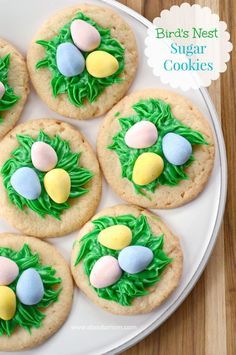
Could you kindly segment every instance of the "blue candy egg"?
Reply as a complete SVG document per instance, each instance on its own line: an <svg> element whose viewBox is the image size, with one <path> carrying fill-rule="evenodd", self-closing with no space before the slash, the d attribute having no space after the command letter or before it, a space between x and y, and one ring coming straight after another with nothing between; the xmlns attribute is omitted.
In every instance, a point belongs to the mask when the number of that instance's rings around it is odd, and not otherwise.
<svg viewBox="0 0 236 355"><path fill-rule="evenodd" d="M31 168L26 167L22 167L15 171L11 177L10 182L15 191L20 195L29 200L34 200L38 198L40 196L41 192L41 186L39 178L35 171Z"/></svg>
<svg viewBox="0 0 236 355"><path fill-rule="evenodd" d="M60 44L57 48L56 57L57 66L60 73L67 77L70 77L78 75L83 72L83 71L85 67L85 60L82 54L78 48L70 42Z"/></svg>
<svg viewBox="0 0 236 355"><path fill-rule="evenodd" d="M142 246L129 246L125 248L119 253L118 261L121 268L122 269L126 272L130 274L133 274L138 273L146 269L153 259L153 254L152 250L146 247Z"/></svg>
<svg viewBox="0 0 236 355"><path fill-rule="evenodd" d="M16 293L18 298L22 304L27 305L33 305L37 304L42 300L44 293L44 288L42 280L38 272L33 268L29 268L23 272L18 280L16 287Z"/></svg>
<svg viewBox="0 0 236 355"><path fill-rule="evenodd" d="M185 138L178 134L174 133L168 133L163 137L162 144L162 149L165 157L168 161L169 162L174 165L182 165L187 162L190 157L192 153L192 147L189 141Z"/></svg>

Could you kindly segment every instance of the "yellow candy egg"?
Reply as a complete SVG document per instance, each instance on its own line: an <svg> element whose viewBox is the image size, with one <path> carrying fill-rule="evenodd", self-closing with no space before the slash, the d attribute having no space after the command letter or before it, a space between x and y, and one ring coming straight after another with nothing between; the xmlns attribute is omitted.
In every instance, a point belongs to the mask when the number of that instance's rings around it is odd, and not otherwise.
<svg viewBox="0 0 236 355"><path fill-rule="evenodd" d="M6 286L0 286L0 318L4 320L10 320L14 317L16 309L16 297L14 291L10 288Z"/></svg>
<svg viewBox="0 0 236 355"><path fill-rule="evenodd" d="M146 185L150 183L160 176L162 172L164 167L164 163L162 158L157 154L151 152L147 152L140 155L137 159L134 165L133 171L132 178L135 184L140 185Z"/></svg>
<svg viewBox="0 0 236 355"><path fill-rule="evenodd" d="M53 201L59 204L66 202L69 196L71 187L71 182L69 174L63 169L58 168L54 169L53 169L45 174L44 179L44 184L46 191L50 197Z"/></svg>
<svg viewBox="0 0 236 355"><path fill-rule="evenodd" d="M131 230L127 226L121 225L114 225L103 230L99 233L98 238L99 243L108 248L115 250L120 250L128 246L131 242L132 238L132 234Z"/></svg>
<svg viewBox="0 0 236 355"><path fill-rule="evenodd" d="M99 51L99 50L91 53L87 56L86 61L86 67L90 75L97 78L104 78L112 75L118 70L119 66L119 64L116 58L110 54L104 51Z"/></svg>

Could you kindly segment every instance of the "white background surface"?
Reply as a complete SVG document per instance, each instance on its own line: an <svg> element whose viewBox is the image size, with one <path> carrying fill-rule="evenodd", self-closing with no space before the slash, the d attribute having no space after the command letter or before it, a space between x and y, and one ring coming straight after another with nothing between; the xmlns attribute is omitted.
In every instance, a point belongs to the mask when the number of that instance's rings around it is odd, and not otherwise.
<svg viewBox="0 0 236 355"><path fill-rule="evenodd" d="M205 98L212 109L213 122L203 96L200 91L188 91L185 95L193 101L205 115L208 120L215 126L218 144L220 144L221 154L216 146L216 159L213 173L203 193L191 203L177 209L157 211L180 239L184 254L184 264L183 275L180 285L174 293L161 307L149 314L131 317L123 316L115 316L98 308L77 289L75 291L72 311L67 321L58 332L41 346L33 350L22 352L24 354L40 355L44 353L48 355L61 354L101 354L121 346L128 341L131 345L132 338L136 337L136 341L146 334L147 330L160 324L179 304L196 281L199 273L204 265L214 243L216 231L213 232L214 227L219 228L219 216L222 212L225 194L225 183L222 184L222 175L225 179L225 163L224 148L220 129L213 108L207 97ZM67 0L0 0L0 36L15 45L22 53L26 54L31 38L41 24L56 11L66 6L80 3L81 1ZM21 122L31 119L46 118L58 118L77 126L95 148L96 137L102 118L81 122L63 117L49 110L32 89L29 99L21 119ZM144 41L146 34L146 27L131 16L121 12L122 17L131 25L136 35L139 49L139 66L136 78L129 92L139 89L151 87L164 87L148 66L144 54ZM76 233L67 236L49 240L56 245L69 262L72 244ZM104 181L102 200L99 209L122 202ZM16 231L4 221L0 221L0 231ZM102 1L87 1L86 4L91 2L103 5ZM220 213L218 207L221 199Z"/></svg>

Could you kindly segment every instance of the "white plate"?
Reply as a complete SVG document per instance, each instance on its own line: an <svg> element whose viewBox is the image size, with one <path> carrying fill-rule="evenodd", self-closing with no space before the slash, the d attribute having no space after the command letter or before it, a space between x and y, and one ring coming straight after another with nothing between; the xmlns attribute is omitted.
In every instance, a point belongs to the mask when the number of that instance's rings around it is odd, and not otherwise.
<svg viewBox="0 0 236 355"><path fill-rule="evenodd" d="M214 131L216 146L216 158L213 173L203 193L196 199L187 205L176 209L158 212L180 239L184 254L184 267L182 280L178 288L166 302L156 310L148 314L130 317L126 316L115 316L100 309L76 289L71 313L66 323L57 333L37 349L23 352L22 354L40 355L44 353L48 355L61 354L93 354L116 353L130 346L139 341L157 327L175 311L188 294L198 279L206 264L215 242L223 214L226 194L226 158L223 137L215 109L206 90L190 91L184 94L195 103L208 119ZM43 22L56 11L70 5L82 2L77 0L10 0L0 0L0 36L14 44L25 55L33 35ZM133 28L138 42L140 60L137 75L130 91L150 87L163 87L158 78L153 76L144 56L144 41L146 34L146 27L150 24L148 20L124 6L114 1L106 0L102 1L85 1L91 3L114 7ZM31 119L46 117L60 118L77 126L85 135L94 147L97 133L102 118L81 122L59 116L47 108L32 89L30 96L22 117L21 122ZM50 240L64 255L69 261L72 244L76 234ZM104 181L103 194L99 209L122 202ZM6 222L0 221L0 231L15 231Z"/></svg>

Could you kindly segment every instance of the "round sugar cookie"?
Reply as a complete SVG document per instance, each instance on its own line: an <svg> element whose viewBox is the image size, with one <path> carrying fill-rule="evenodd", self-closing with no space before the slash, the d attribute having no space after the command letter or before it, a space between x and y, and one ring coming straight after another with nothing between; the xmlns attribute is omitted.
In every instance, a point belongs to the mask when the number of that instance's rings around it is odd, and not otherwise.
<svg viewBox="0 0 236 355"><path fill-rule="evenodd" d="M66 123L52 119L38 119L21 124L11 131L0 143L1 154L0 159L1 176L0 181L0 215L21 232L42 238L62 236L80 228L94 213L100 200L101 190L101 178L97 159L90 145L77 129ZM39 177L41 188L41 194L37 199L35 194L32 201L22 196L22 191L12 181L13 174L22 167L33 169L33 173L36 172L36 181ZM47 172L40 171L33 166L31 154L31 146L36 141L41 141L52 147L56 153L58 159L54 168ZM70 184L68 201L59 204L53 189L55 185L57 195L66 190L63 176L69 174ZM26 190L31 186L37 193L38 184L31 179L30 183L26 186L27 172L20 187ZM45 189L46 173L50 178L50 189ZM46 159L46 155L42 158Z"/></svg>
<svg viewBox="0 0 236 355"><path fill-rule="evenodd" d="M161 220L158 216L137 206L131 205L117 205L103 210L96 215L81 229L77 238L74 242L71 259L71 268L74 279L78 287L97 305L114 314L127 315L137 314L149 312L160 305L175 289L178 286L182 272L183 257L181 247L179 241ZM113 250L100 245L98 238L99 232L115 224L120 224L130 228L132 235L131 245L141 245L152 250L154 258L144 271L134 274L129 274L123 271L120 279L110 286L103 288L95 288L90 284L90 279L93 267L96 261L107 255L113 256L118 260L120 254L123 250ZM104 275L108 275L113 266L106 265L105 270L101 269L100 278L100 282L103 281ZM131 265L134 259L134 255L130 256Z"/></svg>
<svg viewBox="0 0 236 355"><path fill-rule="evenodd" d="M4 40L0 38L0 81L4 88L4 93L3 97L0 92L0 139L11 129L13 128L20 117L21 113L23 109L29 92L29 85L28 74L26 64L24 59L22 55L11 44Z"/></svg>
<svg viewBox="0 0 236 355"><path fill-rule="evenodd" d="M210 176L214 163L214 141L211 129L207 121L197 108L186 98L173 92L161 89L149 89L133 93L123 99L109 111L101 125L97 140L97 147L98 157L104 174L107 181L118 195L127 202L136 204L145 207L165 209L178 207L194 199L204 188ZM165 147L168 151L167 157L163 151L163 138L171 132L169 143L165 143ZM154 126L154 132L142 126L145 121L151 122ZM177 165L183 158L187 158L186 162L181 165ZM177 143L175 136L185 145ZM138 127L129 129L138 123ZM151 144L147 147L142 147L146 144ZM192 154L188 155L192 150ZM148 155L145 153L153 153Z"/></svg>
<svg viewBox="0 0 236 355"><path fill-rule="evenodd" d="M24 305L16 294L17 303L15 316L11 319L17 324L12 328L12 321L8 321L8 327L5 327L3 336L1 334L0 351L20 351L35 347L47 340L51 336L61 327L66 320L71 309L73 294L73 283L68 265L65 260L55 247L47 243L32 237L22 236L16 234L2 233L0 236L0 256L5 256L17 263L20 270L20 277L24 271L30 268L35 268L39 273L43 282L44 290L44 294L40 303L33 305ZM18 281L14 281L6 287L12 288L14 293L17 293L16 288ZM10 335L6 335L6 328L11 329ZM1 320L0 329L7 321ZM19 324L29 327L29 331ZM51 279L51 283L47 284L47 279ZM33 289L29 287L28 293ZM39 255L35 260L35 254ZM37 318L42 320L37 322ZM41 303L41 307L37 305Z"/></svg>
<svg viewBox="0 0 236 355"><path fill-rule="evenodd" d="M34 37L27 54L27 60L30 76L36 91L41 98L51 109L60 114L69 117L77 119L88 119L99 116L107 111L125 95L134 78L137 66L137 50L136 41L133 32L129 26L117 13L113 12L110 8L84 4L69 8L64 9L53 15L39 30ZM68 42L73 43L70 31L70 24L73 19L81 19L88 22L94 26L98 26L101 36L101 44L95 50L101 50L107 52L112 55L118 60L119 68L116 73L104 78L97 78L89 74L86 67L82 73L69 78L61 74L57 66L57 45L63 43ZM60 30L65 26L64 32L60 39L47 45L55 36L59 36ZM82 52L82 55L86 58L89 52ZM35 41L47 41L47 43L40 44Z"/></svg>

